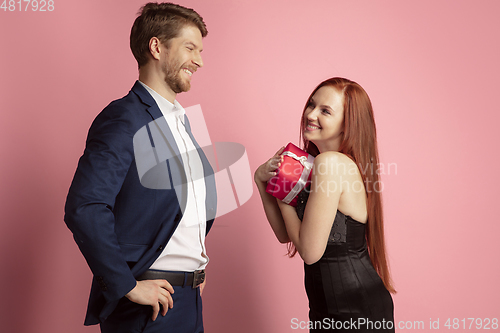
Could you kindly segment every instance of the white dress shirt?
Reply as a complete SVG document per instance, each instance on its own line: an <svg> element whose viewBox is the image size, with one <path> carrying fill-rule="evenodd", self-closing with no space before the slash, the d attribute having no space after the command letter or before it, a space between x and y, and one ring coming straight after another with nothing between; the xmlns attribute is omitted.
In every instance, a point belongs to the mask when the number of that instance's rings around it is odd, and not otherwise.
<svg viewBox="0 0 500 333"><path fill-rule="evenodd" d="M181 156L187 181L187 203L181 220L177 228L161 254L149 269L169 271L179 271L190 272L200 269L204 269L209 260L205 247L206 219L206 207L205 203L206 193L203 165L197 150L186 130L184 123L185 111L179 103L175 100L173 104L146 85L139 81L147 90L155 100L167 123L172 133Z"/></svg>

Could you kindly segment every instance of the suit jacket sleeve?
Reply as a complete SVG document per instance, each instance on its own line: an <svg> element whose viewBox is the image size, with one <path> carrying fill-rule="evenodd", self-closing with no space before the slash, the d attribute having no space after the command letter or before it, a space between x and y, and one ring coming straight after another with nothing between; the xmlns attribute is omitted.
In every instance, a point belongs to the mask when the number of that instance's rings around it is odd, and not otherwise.
<svg viewBox="0 0 500 333"><path fill-rule="evenodd" d="M65 221L94 275L104 296L108 302L116 300L122 297L135 287L136 281L131 272L127 263L122 255L115 230L115 218L113 212L116 198L121 189L125 177L133 161L133 136L136 130L132 114L126 107L117 105L112 103L95 119L89 131L84 153L80 160L71 186L69 191L65 208Z"/></svg>

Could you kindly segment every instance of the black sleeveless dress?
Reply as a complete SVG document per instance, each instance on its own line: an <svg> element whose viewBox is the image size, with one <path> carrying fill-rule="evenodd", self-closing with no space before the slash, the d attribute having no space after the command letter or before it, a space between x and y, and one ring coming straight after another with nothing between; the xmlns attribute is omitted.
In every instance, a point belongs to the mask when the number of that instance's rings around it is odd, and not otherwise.
<svg viewBox="0 0 500 333"><path fill-rule="evenodd" d="M319 261L311 265L304 264L305 274L305 287L309 302L310 332L326 332L330 330L336 332L394 332L393 305L392 298L373 266L369 257L365 235L365 225L338 211L337 212L324 254ZM302 220L308 197L307 191L302 191L299 195L296 209L299 219Z"/></svg>

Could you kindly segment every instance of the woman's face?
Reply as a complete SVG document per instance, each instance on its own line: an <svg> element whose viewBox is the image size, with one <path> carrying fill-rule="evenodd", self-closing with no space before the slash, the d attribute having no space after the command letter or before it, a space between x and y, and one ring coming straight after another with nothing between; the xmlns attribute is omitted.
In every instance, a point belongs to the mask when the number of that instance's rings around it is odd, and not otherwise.
<svg viewBox="0 0 500 333"><path fill-rule="evenodd" d="M327 151L338 151L343 136L344 110L344 95L337 89L330 86L324 86L317 90L308 103L304 116L306 124L303 135L308 140L315 144L321 153Z"/></svg>

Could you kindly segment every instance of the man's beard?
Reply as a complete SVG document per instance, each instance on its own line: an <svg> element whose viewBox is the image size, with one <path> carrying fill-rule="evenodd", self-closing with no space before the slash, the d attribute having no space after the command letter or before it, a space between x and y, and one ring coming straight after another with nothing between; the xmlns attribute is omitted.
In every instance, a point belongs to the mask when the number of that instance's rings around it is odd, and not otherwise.
<svg viewBox="0 0 500 333"><path fill-rule="evenodd" d="M165 81L167 84L176 94L189 91L191 86L189 81L184 80L180 77L180 73L182 66L175 63L166 63L163 67L163 71L165 75Z"/></svg>

